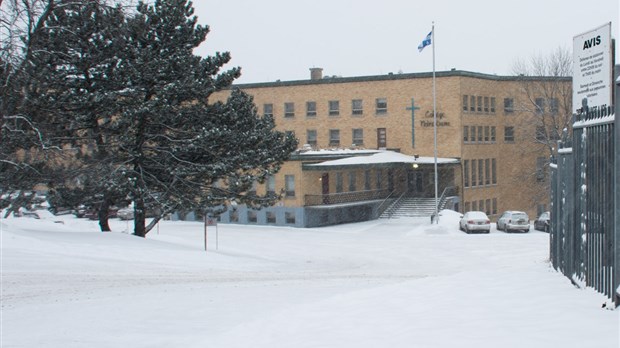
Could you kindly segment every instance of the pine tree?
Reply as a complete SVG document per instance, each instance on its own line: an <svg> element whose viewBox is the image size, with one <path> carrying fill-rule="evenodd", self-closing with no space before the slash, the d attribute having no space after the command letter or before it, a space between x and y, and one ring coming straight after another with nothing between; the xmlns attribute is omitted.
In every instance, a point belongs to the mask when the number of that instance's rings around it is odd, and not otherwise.
<svg viewBox="0 0 620 348"><path fill-rule="evenodd" d="M68 151L64 151L60 167L55 169L53 163L49 167L56 171L62 170L62 175L57 174L49 182L53 192L66 192L61 197L76 197L65 191L76 190L82 193L82 203L96 207L102 231L109 231L108 208L127 194L117 185L119 177L115 169L118 161L110 143L114 138L114 133L109 127L110 121L118 112L116 100L124 86L113 78L119 61L118 52L126 47L123 33L126 29L125 15L120 7L110 7L97 0L89 0L56 7L45 21L43 29L32 45L34 54L29 65L30 75L38 77L32 84L37 96L27 103L30 115L39 115L40 124L44 124L49 140ZM56 201L72 206L79 203L67 199Z"/></svg>
<svg viewBox="0 0 620 348"><path fill-rule="evenodd" d="M275 131L272 118L258 118L251 97L235 90L227 103L208 104L208 98L213 92L229 87L240 74L240 69L234 68L223 72L219 71L230 59L230 53L219 53L210 57L202 58L193 54L193 50L204 41L209 27L198 25L191 2L183 0L158 0L151 6L141 3L138 7L136 16L129 22L128 53L121 65L122 79L126 84L125 94L119 100L123 112L115 120L115 127L124 133L119 134L117 148L123 158L123 170L135 208L134 235L144 236L162 216L174 210L203 208L236 198L250 202L260 202L259 198L241 198L253 180L263 180L266 175L274 172L296 147L296 141L291 137ZM144 224L147 210L155 212L155 218L148 227ZM225 181L227 189L216 188L216 182Z"/></svg>

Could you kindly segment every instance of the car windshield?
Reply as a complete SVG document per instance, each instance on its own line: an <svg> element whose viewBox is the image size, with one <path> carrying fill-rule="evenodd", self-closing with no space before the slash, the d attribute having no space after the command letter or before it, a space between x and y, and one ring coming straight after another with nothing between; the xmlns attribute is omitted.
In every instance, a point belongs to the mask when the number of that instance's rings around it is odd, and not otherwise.
<svg viewBox="0 0 620 348"><path fill-rule="evenodd" d="M549 213L544 213L540 215L540 219L548 219L549 217Z"/></svg>
<svg viewBox="0 0 620 348"><path fill-rule="evenodd" d="M516 220L517 219L528 219L527 215L523 213L517 213L512 215L512 218Z"/></svg>

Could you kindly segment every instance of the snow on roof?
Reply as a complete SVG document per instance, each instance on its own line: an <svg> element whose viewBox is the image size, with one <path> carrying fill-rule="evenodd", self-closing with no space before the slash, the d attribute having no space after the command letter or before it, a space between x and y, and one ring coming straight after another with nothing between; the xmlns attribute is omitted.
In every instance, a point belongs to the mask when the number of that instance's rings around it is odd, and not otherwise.
<svg viewBox="0 0 620 348"><path fill-rule="evenodd" d="M361 156L355 156L341 159L325 161L320 163L312 164L308 164L308 166L332 166L355 165L373 164L396 163L401 163L434 164L434 157L415 157L391 151L381 151L371 155ZM459 163L460 161L454 158L437 158L437 163L442 164Z"/></svg>

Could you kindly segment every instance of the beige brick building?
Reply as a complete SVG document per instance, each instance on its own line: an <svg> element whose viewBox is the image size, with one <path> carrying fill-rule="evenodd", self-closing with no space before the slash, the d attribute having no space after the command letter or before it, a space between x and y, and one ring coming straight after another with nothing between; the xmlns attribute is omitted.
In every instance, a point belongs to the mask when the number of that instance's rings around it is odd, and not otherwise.
<svg viewBox="0 0 620 348"><path fill-rule="evenodd" d="M260 114L273 114L278 130L293 132L303 146L268 184L256 187L257 192L276 191L285 193L285 197L278 206L258 211L237 209L221 217L224 222L312 226L376 218L385 207L386 198L390 200L403 193L429 197L434 196L432 73L400 74L348 78L336 77L323 77L321 69L311 69L311 79L236 85L252 96ZM526 107L532 97L523 93L522 78L491 75L454 70L436 73L437 133L438 157L444 159L439 166L439 195L448 187L453 188L448 206L460 211L483 210L494 220L503 210L524 210L533 218L548 207L546 164L550 152L536 142L536 115ZM371 155L375 150L387 150L410 156L416 164L406 159L400 162L367 163L363 160L340 164L331 160ZM538 112L557 112L557 100L545 100L548 109ZM229 92L217 93L215 98L224 100ZM570 84L570 78L560 82ZM347 210L331 214L339 209Z"/></svg>

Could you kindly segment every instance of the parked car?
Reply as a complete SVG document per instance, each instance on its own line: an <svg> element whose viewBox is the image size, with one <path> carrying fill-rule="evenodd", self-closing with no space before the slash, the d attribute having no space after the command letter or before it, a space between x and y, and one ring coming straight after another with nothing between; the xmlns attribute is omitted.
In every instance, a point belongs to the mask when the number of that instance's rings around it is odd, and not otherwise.
<svg viewBox="0 0 620 348"><path fill-rule="evenodd" d="M477 232L482 233L490 233L490 221L488 217L485 212L479 211L470 211L463 214L459 223L459 229L467 233Z"/></svg>
<svg viewBox="0 0 620 348"><path fill-rule="evenodd" d="M530 231L530 224L528 215L524 212L520 211L504 211L497 221L497 229L507 232L515 231L516 232L523 232L525 233Z"/></svg>
<svg viewBox="0 0 620 348"><path fill-rule="evenodd" d="M550 212L544 212L535 220L534 221L534 229L540 231L549 232L550 220Z"/></svg>
<svg viewBox="0 0 620 348"><path fill-rule="evenodd" d="M125 208L119 209L117 213L117 217L122 220L130 220L134 219L134 209L131 207L127 207Z"/></svg>

